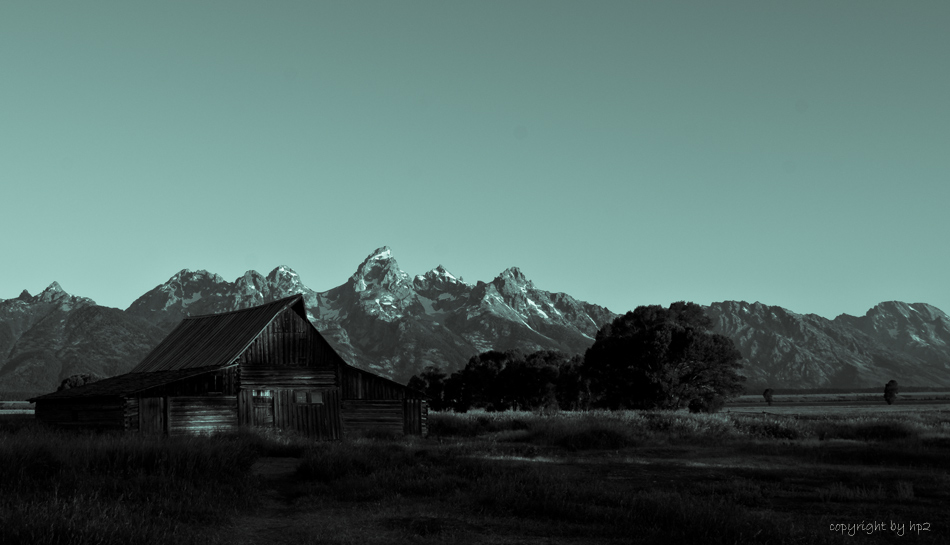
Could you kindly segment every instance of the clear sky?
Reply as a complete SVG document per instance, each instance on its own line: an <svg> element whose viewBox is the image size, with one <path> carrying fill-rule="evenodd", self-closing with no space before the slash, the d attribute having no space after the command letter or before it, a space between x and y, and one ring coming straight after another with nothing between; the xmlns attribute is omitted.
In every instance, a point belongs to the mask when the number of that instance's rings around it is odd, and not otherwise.
<svg viewBox="0 0 950 545"><path fill-rule="evenodd" d="M294 268L309 287L322 291L342 284L373 249L388 244L402 268L414 276L441 264L466 281L487 280L516 265L541 289L564 292L621 313L643 304L753 300L819 315L861 314L880 301L927 302L950 312L950 1L639 2L635 1L300 2L90 2L0 2L0 299L39 291L56 279L67 291L120 309L182 268L210 270L232 281L249 268L266 273L281 263Z"/></svg>

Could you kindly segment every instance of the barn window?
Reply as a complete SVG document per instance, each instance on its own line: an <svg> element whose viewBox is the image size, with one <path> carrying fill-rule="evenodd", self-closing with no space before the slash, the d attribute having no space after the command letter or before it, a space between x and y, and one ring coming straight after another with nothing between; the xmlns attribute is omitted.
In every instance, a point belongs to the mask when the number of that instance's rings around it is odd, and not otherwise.
<svg viewBox="0 0 950 545"><path fill-rule="evenodd" d="M253 390L253 396L256 397L272 397L272 391L270 390Z"/></svg>
<svg viewBox="0 0 950 545"><path fill-rule="evenodd" d="M323 398L322 391L314 391L294 390L294 402L300 404L316 404L323 405Z"/></svg>

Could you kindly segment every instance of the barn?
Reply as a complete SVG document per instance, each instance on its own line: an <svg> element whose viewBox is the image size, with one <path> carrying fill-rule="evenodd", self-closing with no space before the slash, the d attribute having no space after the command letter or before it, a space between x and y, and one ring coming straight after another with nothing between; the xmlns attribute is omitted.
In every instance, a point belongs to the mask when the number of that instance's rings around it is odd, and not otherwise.
<svg viewBox="0 0 950 545"><path fill-rule="evenodd" d="M85 385L32 398L37 419L55 426L123 431L135 433L177 435L231 431L247 427L293 430L318 439L333 440L361 430L380 430L401 434L426 435L427 405L423 394L393 381L347 364L307 319L303 297L298 295L251 308L224 313L186 318L129 373Z"/></svg>

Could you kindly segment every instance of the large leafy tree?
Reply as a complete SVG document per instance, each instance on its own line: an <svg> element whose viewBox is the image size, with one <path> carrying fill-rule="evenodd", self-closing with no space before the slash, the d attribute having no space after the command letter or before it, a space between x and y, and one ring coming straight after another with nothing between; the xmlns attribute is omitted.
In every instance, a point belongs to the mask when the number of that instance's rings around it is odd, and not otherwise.
<svg viewBox="0 0 950 545"><path fill-rule="evenodd" d="M425 394L429 401L429 406L432 410L439 411L444 410L447 406L445 399L445 387L446 373L442 372L438 367L430 365L424 368L420 374L412 377L407 385L409 388L414 389Z"/></svg>
<svg viewBox="0 0 950 545"><path fill-rule="evenodd" d="M584 371L591 381L598 405L613 408L676 409L687 406L694 411L716 411L725 399L741 393L743 377L739 375L741 355L728 337L710 332L711 321L699 305L677 301L667 309L657 305L640 307L619 317L598 332L594 344L585 354Z"/></svg>

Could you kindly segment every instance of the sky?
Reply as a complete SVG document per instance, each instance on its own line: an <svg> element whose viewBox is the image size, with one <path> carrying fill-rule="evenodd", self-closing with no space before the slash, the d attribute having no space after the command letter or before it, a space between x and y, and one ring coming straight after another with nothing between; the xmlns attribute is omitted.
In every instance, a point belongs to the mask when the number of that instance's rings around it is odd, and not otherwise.
<svg viewBox="0 0 950 545"><path fill-rule="evenodd" d="M373 250L387 244L402 269L414 276L440 265L469 282L488 281L514 265L539 287L624 312L640 305L741 300L781 306L800 313L861 315L881 301L925 302L950 312L950 67L950 1L645 2L621 1L315 2L99 2L82 2L0 2L0 300L38 292L55 280L68 292L120 309L182 269L206 269L232 281L251 268L265 274L280 264L292 267L308 287L321 291L341 285Z"/></svg>

